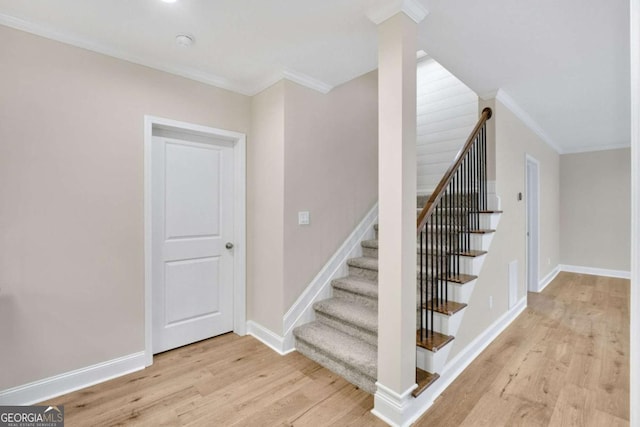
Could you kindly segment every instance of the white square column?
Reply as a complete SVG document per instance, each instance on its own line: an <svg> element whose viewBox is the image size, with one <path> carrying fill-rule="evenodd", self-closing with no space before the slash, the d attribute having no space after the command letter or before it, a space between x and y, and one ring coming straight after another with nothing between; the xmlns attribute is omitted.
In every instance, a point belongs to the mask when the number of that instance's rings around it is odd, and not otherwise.
<svg viewBox="0 0 640 427"><path fill-rule="evenodd" d="M630 64L631 100L631 249L631 287L630 332L630 426L640 426L640 0L630 0Z"/></svg>
<svg viewBox="0 0 640 427"><path fill-rule="evenodd" d="M373 413L392 425L405 425L412 399L411 393L415 387L416 363L416 189L416 74L417 24L426 14L419 19L401 8L398 13L389 15L379 23L379 263L378 284L379 288L378 307L378 380Z"/></svg>

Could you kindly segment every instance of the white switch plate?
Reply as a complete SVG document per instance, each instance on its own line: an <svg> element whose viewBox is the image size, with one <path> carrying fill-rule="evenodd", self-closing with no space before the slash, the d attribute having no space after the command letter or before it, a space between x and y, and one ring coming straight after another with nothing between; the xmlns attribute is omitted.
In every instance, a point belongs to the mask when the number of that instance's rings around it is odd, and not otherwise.
<svg viewBox="0 0 640 427"><path fill-rule="evenodd" d="M310 216L309 211L302 211L298 212L298 224L301 225L309 225L310 223Z"/></svg>

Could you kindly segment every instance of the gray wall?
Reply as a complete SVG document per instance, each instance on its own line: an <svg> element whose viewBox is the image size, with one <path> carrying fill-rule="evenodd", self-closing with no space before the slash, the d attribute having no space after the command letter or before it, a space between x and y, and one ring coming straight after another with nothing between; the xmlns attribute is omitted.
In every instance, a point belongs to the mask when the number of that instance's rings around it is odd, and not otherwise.
<svg viewBox="0 0 640 427"><path fill-rule="evenodd" d="M144 114L152 115L246 133L249 129L250 98L189 80L0 26L0 51L3 55L0 70L0 296L0 390L81 368L144 350L144 187L143 182Z"/></svg>
<svg viewBox="0 0 640 427"><path fill-rule="evenodd" d="M517 296L518 301L527 296L526 271L526 204L524 200L518 202L517 197L518 192L525 193L525 156L530 155L540 163L540 249L539 280L544 278L559 264L560 218L559 187L560 155L536 135L515 115L499 101L495 101L493 118L495 131L495 153L496 191L501 200L502 216L470 301L465 313L460 330L454 341L454 346L450 358L454 356L503 315L509 311L509 297L508 266L511 261L518 261ZM489 308L489 296L493 301L493 307Z"/></svg>
<svg viewBox="0 0 640 427"><path fill-rule="evenodd" d="M283 316L377 200L377 72L372 72L337 87L325 95L289 81L280 82L252 98L252 148L248 152L248 318L279 334L283 333ZM298 226L297 211L310 211L310 225Z"/></svg>
<svg viewBox="0 0 640 427"><path fill-rule="evenodd" d="M630 271L630 148L562 155L560 168L561 200L561 223L560 258L561 263L567 265L625 271Z"/></svg>

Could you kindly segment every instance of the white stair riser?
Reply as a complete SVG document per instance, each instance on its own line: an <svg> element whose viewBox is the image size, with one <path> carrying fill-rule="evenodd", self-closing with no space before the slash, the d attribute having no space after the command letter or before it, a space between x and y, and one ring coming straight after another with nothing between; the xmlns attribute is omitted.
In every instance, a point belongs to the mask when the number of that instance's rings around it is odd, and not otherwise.
<svg viewBox="0 0 640 427"><path fill-rule="evenodd" d="M474 257L460 256L460 269L459 273L464 274L477 276L481 269L483 264L485 255ZM418 278L420 273L420 268L418 265L417 270ZM433 261L438 262L437 258L435 256ZM425 270L425 274L427 274ZM428 260L431 261L431 259Z"/></svg>
<svg viewBox="0 0 640 427"><path fill-rule="evenodd" d="M482 255L475 257L460 257L460 265L461 273L465 274L478 276L482 268L483 263L486 255Z"/></svg>
<svg viewBox="0 0 640 427"><path fill-rule="evenodd" d="M464 303L468 304L470 300L471 295L475 287L477 280L472 281L465 284L448 283L448 293L452 300L457 302Z"/></svg>
<svg viewBox="0 0 640 427"><path fill-rule="evenodd" d="M494 233L485 233L483 234L472 234L471 239L470 246L471 244L471 249L475 250L479 250L488 251L492 241Z"/></svg>
<svg viewBox="0 0 640 427"><path fill-rule="evenodd" d="M485 229L489 229L496 230L501 214L497 213L488 213L486 214L480 214L480 228Z"/></svg>
<svg viewBox="0 0 640 427"><path fill-rule="evenodd" d="M494 233L470 233L470 249L478 251L484 251L489 250L489 246L491 246L491 242ZM466 234L460 234L453 239L458 239L456 242L450 244L454 247L462 247ZM420 252L420 242L418 242L418 255ZM434 245L428 245L428 248L432 247ZM437 247L440 245L436 244L435 246ZM376 252L376 258L377 256L377 250Z"/></svg>
<svg viewBox="0 0 640 427"><path fill-rule="evenodd" d="M478 276L481 270L484 259L484 255L477 257L460 257L460 269L459 273L462 274L469 275ZM420 273L420 268L418 265L417 270L417 283L419 283ZM425 277L428 277L429 273L425 270Z"/></svg>
<svg viewBox="0 0 640 427"><path fill-rule="evenodd" d="M461 324L466 308L457 312L450 316L435 312L433 317L434 325L434 330L445 335L456 336ZM431 322L431 310L423 309L423 314L429 316L427 321ZM423 316L423 328L427 327L425 318Z"/></svg>
<svg viewBox="0 0 640 427"><path fill-rule="evenodd" d="M432 373L438 373L442 372L448 358L449 353L452 347L452 341L436 352L433 352L417 346L416 363L419 368Z"/></svg>

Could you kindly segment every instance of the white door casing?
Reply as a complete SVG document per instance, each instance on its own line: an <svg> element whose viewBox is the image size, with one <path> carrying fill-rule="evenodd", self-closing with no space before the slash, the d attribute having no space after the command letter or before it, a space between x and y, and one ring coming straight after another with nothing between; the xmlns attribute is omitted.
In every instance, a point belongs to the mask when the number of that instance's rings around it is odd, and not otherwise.
<svg viewBox="0 0 640 427"><path fill-rule="evenodd" d="M147 366L153 363L153 354L233 330L240 335L245 334L245 226L244 135L232 132L145 116L145 346ZM228 243L234 244L230 250L224 246Z"/></svg>
<svg viewBox="0 0 640 427"><path fill-rule="evenodd" d="M539 282L538 278L539 264L539 164L537 160L527 154L525 167L526 175L525 179L526 183L526 240L527 264L526 262L528 291L533 292L539 292Z"/></svg>

